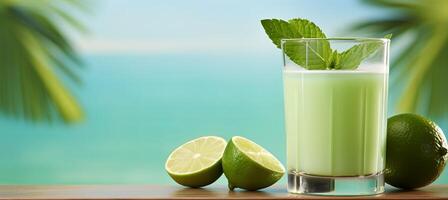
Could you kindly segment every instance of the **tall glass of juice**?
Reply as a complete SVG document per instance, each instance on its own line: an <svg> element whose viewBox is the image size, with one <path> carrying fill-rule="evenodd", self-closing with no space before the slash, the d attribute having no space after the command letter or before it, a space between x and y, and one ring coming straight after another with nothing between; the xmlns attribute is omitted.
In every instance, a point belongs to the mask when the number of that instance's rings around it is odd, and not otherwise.
<svg viewBox="0 0 448 200"><path fill-rule="evenodd" d="M384 192L384 182L383 173L385 165L387 92L388 90L389 40L373 38L330 38L324 39L304 38L302 39L288 39L282 40L282 44L284 63L283 73L284 87L284 105L287 148L288 192L293 193L323 195L372 195ZM322 44L329 45L334 51L325 57L330 57L335 54L340 55L331 62L338 62L338 69L330 68L312 68L322 55L315 56ZM302 56L303 63L292 62L296 56ZM359 48L355 51L349 52L351 48ZM352 53L357 55L345 55ZM345 59L342 63L339 59Z"/></svg>

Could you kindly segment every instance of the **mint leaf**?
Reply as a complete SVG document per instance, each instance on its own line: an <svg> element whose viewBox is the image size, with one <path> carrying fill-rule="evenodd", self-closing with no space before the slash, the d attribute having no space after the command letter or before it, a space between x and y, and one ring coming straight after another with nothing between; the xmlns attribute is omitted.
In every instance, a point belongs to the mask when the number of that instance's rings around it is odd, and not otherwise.
<svg viewBox="0 0 448 200"><path fill-rule="evenodd" d="M334 69L335 66L338 65L339 61L340 63L340 57L338 52L336 51L338 50L334 50L329 58L329 63L328 61L329 65L326 67L329 69Z"/></svg>
<svg viewBox="0 0 448 200"><path fill-rule="evenodd" d="M308 42L285 42L283 47L286 55L295 63L307 69L326 69L330 64L330 58L332 55L332 51L329 42L325 40L311 40ZM326 36L318 26L308 20L298 18L296 19L292 19L287 22L283 20L275 19L265 19L261 21L263 28L264 26L265 31L274 44L279 48L281 48L281 39L308 38L326 38Z"/></svg>
<svg viewBox="0 0 448 200"><path fill-rule="evenodd" d="M365 42L361 44L356 45L345 51L337 55L339 56L339 62L333 63L335 64L333 68L336 69L355 69L360 65L362 61L377 51L382 45L382 44L376 41L371 41L373 42ZM389 39L392 37L392 34L387 35L383 37Z"/></svg>
<svg viewBox="0 0 448 200"><path fill-rule="evenodd" d="M357 45L356 45L345 51L339 54L338 53L339 58L339 62L335 64L334 69L356 69L360 64L363 60L372 54L382 45L375 41L371 42L373 43L365 43Z"/></svg>
<svg viewBox="0 0 448 200"><path fill-rule="evenodd" d="M394 34L390 33L386 35L385 34L384 38L389 39L391 39L393 35Z"/></svg>
<svg viewBox="0 0 448 200"><path fill-rule="evenodd" d="M356 69L361 63L365 59L377 51L381 47L381 43L376 41L368 42L363 42L362 44L356 45L341 53L331 49L329 42L326 40L309 40L305 42L287 41L281 44L282 39L316 38L326 38L326 36L319 27L312 22L305 19L296 18L286 21L279 19L265 19L260 21L268 36L278 48L282 48L291 61L306 69ZM393 34L389 34L383 37L389 39L390 39Z"/></svg>
<svg viewBox="0 0 448 200"><path fill-rule="evenodd" d="M289 23L283 20L279 19L263 19L265 20L261 20L261 23L266 32L268 36L277 47L277 48L281 48L281 39L301 38L303 37L299 32L295 31L291 28Z"/></svg>

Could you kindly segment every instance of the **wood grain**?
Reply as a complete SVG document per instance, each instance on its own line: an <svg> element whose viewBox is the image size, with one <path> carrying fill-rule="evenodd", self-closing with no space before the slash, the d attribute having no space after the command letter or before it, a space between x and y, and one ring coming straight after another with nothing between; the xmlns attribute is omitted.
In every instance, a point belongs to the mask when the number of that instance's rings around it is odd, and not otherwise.
<svg viewBox="0 0 448 200"><path fill-rule="evenodd" d="M284 187L272 187L268 189L257 192L249 192L240 190L233 192L229 192L225 186L209 187L205 189L197 189L185 188L178 186L137 185L90 185L68 186L64 185L50 186L12 186L4 185L0 187L0 199L448 199L448 185L434 185L417 190L411 191L404 191L388 188L385 194L373 196L343 197L308 196L288 194Z"/></svg>

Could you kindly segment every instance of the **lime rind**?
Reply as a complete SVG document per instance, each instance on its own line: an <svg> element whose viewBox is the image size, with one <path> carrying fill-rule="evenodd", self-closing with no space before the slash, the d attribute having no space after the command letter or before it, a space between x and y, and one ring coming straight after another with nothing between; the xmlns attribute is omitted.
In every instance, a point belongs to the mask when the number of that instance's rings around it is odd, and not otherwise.
<svg viewBox="0 0 448 200"><path fill-rule="evenodd" d="M432 183L440 176L447 162L448 158L446 153L447 143L446 139L442 130L436 123L420 115L409 113L404 113L389 118L387 122L387 145L385 177L385 182L397 188L412 189L423 187Z"/></svg>
<svg viewBox="0 0 448 200"><path fill-rule="evenodd" d="M239 136L235 136L231 138L233 142L238 149L249 158L259 165L268 169L279 173L283 173L285 172L285 168L284 167L279 160L268 151L259 145L252 141L246 138Z"/></svg>

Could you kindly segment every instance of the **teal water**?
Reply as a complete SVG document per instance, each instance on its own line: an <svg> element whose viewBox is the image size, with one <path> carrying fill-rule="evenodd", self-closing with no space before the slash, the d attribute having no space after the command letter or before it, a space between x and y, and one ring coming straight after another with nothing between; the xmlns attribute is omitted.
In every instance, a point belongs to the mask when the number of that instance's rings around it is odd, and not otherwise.
<svg viewBox="0 0 448 200"><path fill-rule="evenodd" d="M51 125L26 123L2 117L0 121L0 133L2 137L0 141L0 183L28 184L33 183L51 184L98 183L173 183L164 171L164 163L171 150L188 140L204 135L217 135L228 139L234 135L246 136L263 145L284 160L284 144L281 76L280 66L281 60L279 55L266 56L248 55L184 55L98 55L85 57L87 65L83 71L84 85L75 90L88 115L84 123L69 127L56 123Z"/></svg>
<svg viewBox="0 0 448 200"><path fill-rule="evenodd" d="M283 122L283 108L280 52L276 54L222 55L188 54L170 55L166 54L148 55L85 55L86 69L81 72L85 84L75 90L88 116L83 123L73 126L67 126L59 123L45 124L34 124L0 116L0 184L137 184L141 183L174 184L164 171L164 163L171 150L188 140L205 135L217 135L228 139L234 135L241 135L251 139L268 149L284 163L285 159L285 140ZM438 183L448 183L448 172L439 179ZM226 182L221 176L220 183Z"/></svg>

